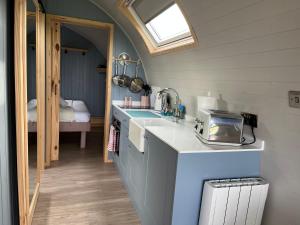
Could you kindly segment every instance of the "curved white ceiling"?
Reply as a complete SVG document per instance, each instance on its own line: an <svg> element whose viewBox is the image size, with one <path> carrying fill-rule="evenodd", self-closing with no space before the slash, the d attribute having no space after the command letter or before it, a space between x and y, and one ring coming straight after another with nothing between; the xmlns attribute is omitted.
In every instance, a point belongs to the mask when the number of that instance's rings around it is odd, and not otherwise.
<svg viewBox="0 0 300 225"><path fill-rule="evenodd" d="M175 52L157 56L150 55L143 40L139 34L133 26L127 19L118 9L117 0L88 0L92 3L108 14L121 28L128 37L132 44L135 48L143 62L143 65L149 81L151 81L151 68L156 61L170 63L172 63L172 57L180 58L185 56L186 52L189 52L193 54L193 50L198 49L198 47L192 49L176 51ZM193 28L199 25L199 16L200 18L198 10L201 7L209 7L220 0L204 0L200 1L190 0L181 0L181 6L185 13L185 14ZM194 29L193 29L196 34L196 36L201 35ZM165 65L161 65L162 70Z"/></svg>
<svg viewBox="0 0 300 225"><path fill-rule="evenodd" d="M108 35L107 31L99 29L92 28L80 26L72 25L68 24L64 24L62 25L68 28L82 36L84 38L90 41L98 50L102 55L105 59L107 56L107 51Z"/></svg>
<svg viewBox="0 0 300 225"><path fill-rule="evenodd" d="M129 22L122 14L117 8L117 1L115 0L88 0L103 10L110 16L111 16L114 21L118 24L127 35L138 52L141 57L145 60L145 57L150 54L148 54L148 50L146 48L142 39L136 31L134 27Z"/></svg>

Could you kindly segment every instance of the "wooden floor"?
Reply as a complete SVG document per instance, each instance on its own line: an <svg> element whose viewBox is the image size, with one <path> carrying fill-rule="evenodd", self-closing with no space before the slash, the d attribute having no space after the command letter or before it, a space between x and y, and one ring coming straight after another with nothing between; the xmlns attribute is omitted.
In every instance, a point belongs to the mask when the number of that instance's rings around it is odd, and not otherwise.
<svg viewBox="0 0 300 225"><path fill-rule="evenodd" d="M119 176L117 170L113 164L104 164L102 159L100 159L100 150L102 146L101 139L102 133L93 133L87 136L87 150L80 150L79 145L80 136L70 138L62 136L63 142L60 147L60 161L53 166L45 171L42 181L39 198L33 220L33 225L139 225L140 223Z"/></svg>

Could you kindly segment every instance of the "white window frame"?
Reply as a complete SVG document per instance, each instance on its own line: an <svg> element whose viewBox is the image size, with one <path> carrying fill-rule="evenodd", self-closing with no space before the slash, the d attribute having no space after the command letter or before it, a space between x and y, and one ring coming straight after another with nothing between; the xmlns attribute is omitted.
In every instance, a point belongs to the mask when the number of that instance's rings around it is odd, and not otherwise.
<svg viewBox="0 0 300 225"><path fill-rule="evenodd" d="M152 54L158 54L168 52L179 49L190 47L194 47L198 44L196 36L193 31L188 19L184 13L181 6L180 2L177 0L174 1L178 6L183 14L184 17L189 27L189 32L175 37L158 43L152 35L146 26L146 24L142 21L140 17L132 6L134 1L119 0L119 8L123 13L129 19L133 25L135 27L142 37L151 55Z"/></svg>
<svg viewBox="0 0 300 225"><path fill-rule="evenodd" d="M170 5L153 18L150 21L145 24L143 23L146 28L147 32L151 35L152 39L156 42L157 46L162 46L168 44L173 43L177 41L191 37L192 37L192 33L191 32L190 27L180 8L178 4L175 1L174 3ZM180 34L173 37L165 40L166 41L157 42L157 40L155 40L155 38L148 27L147 26L148 23L149 23L154 19L163 13L174 5L176 4L179 8L179 9L181 12L185 20L185 21L189 27L189 31L185 33ZM156 29L150 25L152 24L149 24L151 29L153 33L158 33L154 30ZM159 34L156 35L159 37ZM133 8L132 6L129 7ZM135 10L133 9L132 9L133 11Z"/></svg>

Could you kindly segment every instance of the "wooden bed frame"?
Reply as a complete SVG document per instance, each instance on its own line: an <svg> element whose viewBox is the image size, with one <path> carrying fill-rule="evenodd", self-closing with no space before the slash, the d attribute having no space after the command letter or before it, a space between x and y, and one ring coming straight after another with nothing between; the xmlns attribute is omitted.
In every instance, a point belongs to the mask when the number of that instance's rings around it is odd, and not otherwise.
<svg viewBox="0 0 300 225"><path fill-rule="evenodd" d="M86 146L86 133L91 131L91 123L90 121L88 122L60 122L59 125L59 131L62 132L81 132L80 147L82 149L84 149ZM36 132L37 128L37 124L38 123L29 121L28 124L28 132Z"/></svg>

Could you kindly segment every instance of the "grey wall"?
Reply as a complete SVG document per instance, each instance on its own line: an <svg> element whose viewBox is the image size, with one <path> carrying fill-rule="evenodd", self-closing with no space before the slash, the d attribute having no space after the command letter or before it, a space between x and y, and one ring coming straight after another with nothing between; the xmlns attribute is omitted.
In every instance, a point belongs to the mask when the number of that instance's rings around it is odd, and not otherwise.
<svg viewBox="0 0 300 225"><path fill-rule="evenodd" d="M137 53L131 43L123 32L115 22L104 12L93 4L88 1L82 0L78 0L74 1L70 0L46 0L44 1L47 13L74 17L87 19L99 21L103 22L114 23L115 25L114 53L114 56L118 56L121 52L127 52L133 59L137 59L138 57ZM131 96L135 100L140 100L140 94L134 94L130 92L127 88L121 88L113 85L112 92L112 100L123 100L125 96ZM128 74L133 76L134 72L134 66L130 66L128 69ZM144 71L143 68L140 68L139 73L142 78L145 79Z"/></svg>
<svg viewBox="0 0 300 225"><path fill-rule="evenodd" d="M36 43L35 39L36 35L35 30L32 30L27 36L27 80L27 95L28 101L32 99L36 99L36 51L34 47L33 47L28 46L31 44L35 44Z"/></svg>
<svg viewBox="0 0 300 225"><path fill-rule="evenodd" d="M287 94L288 90L300 90L300 0L182 0L183 5L199 40L199 47L158 56L150 56L142 40L134 29L116 8L116 1L106 0L90 0L96 4L105 8L127 31L142 56L149 81L153 85L176 88L181 96L189 114L195 115L195 96L206 94L210 91L215 96L221 95L228 105L228 110L239 111L248 111L258 114L259 122L256 136L266 141L266 148L263 154L262 165L262 174L271 184L263 221L263 225L277 225L281 224L294 225L300 224L300 194L299 190L300 182L300 162L299 140L300 134L300 110L289 108Z"/></svg>
<svg viewBox="0 0 300 225"><path fill-rule="evenodd" d="M7 19L6 21L7 13L7 6L5 0L0 0L0 122L1 126L0 133L0 225L9 225L12 223L11 216L10 182L9 173L9 152L8 115L7 88L7 56L6 51L7 41L6 37L7 33Z"/></svg>
<svg viewBox="0 0 300 225"><path fill-rule="evenodd" d="M101 74L96 71L96 67L100 64L106 64L106 60L103 56L90 41L69 29L65 27L62 27L61 32L61 42L62 46L86 49L88 50L87 54L83 55L79 52L67 52L67 54L62 49L61 56L61 95L64 99L81 100L85 102L92 116L104 116L105 108L105 74L101 73ZM27 88L28 96L28 101L36 98L36 53L35 48L28 46L27 51L27 67L28 77L27 81L28 89ZM28 34L27 41L29 45L35 43L35 30Z"/></svg>
<svg viewBox="0 0 300 225"><path fill-rule="evenodd" d="M92 116L104 116L105 110L105 74L96 72L96 68L99 64L106 65L106 60L93 44L68 28L62 27L61 34L61 45L71 47L87 49L88 51L84 56L79 52L61 52L61 95L64 99L83 100L86 104Z"/></svg>

